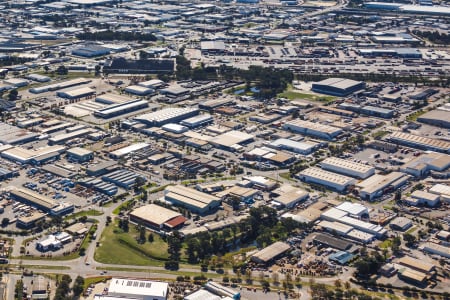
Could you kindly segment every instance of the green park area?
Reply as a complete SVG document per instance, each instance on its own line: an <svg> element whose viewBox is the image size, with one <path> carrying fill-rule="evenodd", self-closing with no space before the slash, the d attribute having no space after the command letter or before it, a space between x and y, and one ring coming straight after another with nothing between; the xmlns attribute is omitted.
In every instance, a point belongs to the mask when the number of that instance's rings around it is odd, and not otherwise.
<svg viewBox="0 0 450 300"><path fill-rule="evenodd" d="M336 97L312 93L304 92L299 91L294 89L292 85L288 85L288 88L283 92L277 95L279 96L277 97L284 98L291 100L301 100L303 99L313 101L323 102L328 103L333 101L337 98Z"/></svg>
<svg viewBox="0 0 450 300"><path fill-rule="evenodd" d="M102 263L145 266L147 265L158 266L163 266L165 261L168 259L167 244L158 234L152 234L153 240L151 243L148 239L150 232L147 230L145 235L146 239L144 243L139 241L140 233L138 229L135 225L130 224L127 232L118 226L118 222L113 222L105 228L100 240L100 244L95 253L95 260ZM114 252L110 250L114 248Z"/></svg>

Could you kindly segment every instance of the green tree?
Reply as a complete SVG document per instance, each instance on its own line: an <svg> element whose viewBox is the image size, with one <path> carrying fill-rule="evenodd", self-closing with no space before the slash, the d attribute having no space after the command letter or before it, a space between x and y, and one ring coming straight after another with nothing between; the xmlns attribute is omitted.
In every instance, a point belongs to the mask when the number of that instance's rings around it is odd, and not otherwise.
<svg viewBox="0 0 450 300"><path fill-rule="evenodd" d="M74 296L78 297L79 296L81 295L84 289L84 278L78 275L74 282L72 290L73 290Z"/></svg>
<svg viewBox="0 0 450 300"><path fill-rule="evenodd" d="M18 95L18 91L15 89L14 89L10 91L8 96L8 100L13 101L17 99Z"/></svg>

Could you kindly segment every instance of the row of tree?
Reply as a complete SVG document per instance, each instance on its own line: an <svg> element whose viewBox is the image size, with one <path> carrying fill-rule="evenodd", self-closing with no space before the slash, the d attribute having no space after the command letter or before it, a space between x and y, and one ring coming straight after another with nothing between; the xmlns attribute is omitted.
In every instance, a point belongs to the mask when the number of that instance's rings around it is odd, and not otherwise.
<svg viewBox="0 0 450 300"><path fill-rule="evenodd" d="M153 34L149 34L136 32L125 32L109 30L105 31L91 32L84 32L77 35L77 38L81 40L96 41L111 41L115 40L126 41L137 41L150 42L158 40Z"/></svg>

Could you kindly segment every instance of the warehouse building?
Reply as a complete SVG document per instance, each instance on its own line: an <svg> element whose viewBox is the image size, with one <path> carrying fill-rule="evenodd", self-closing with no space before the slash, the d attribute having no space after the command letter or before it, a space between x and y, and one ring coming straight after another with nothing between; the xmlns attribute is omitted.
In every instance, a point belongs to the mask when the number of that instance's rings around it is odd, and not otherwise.
<svg viewBox="0 0 450 300"><path fill-rule="evenodd" d="M291 248L289 245L283 242L278 241L270 245L259 251L251 256L251 260L256 263L263 264L267 264L273 261L290 250Z"/></svg>
<svg viewBox="0 0 450 300"><path fill-rule="evenodd" d="M162 230L160 229L170 230L180 228L188 220L178 212L165 208L155 204L149 204L138 208L133 210L130 214L130 221L136 224L141 224L152 229Z"/></svg>
<svg viewBox="0 0 450 300"><path fill-rule="evenodd" d="M17 144L21 144L36 140L39 136L39 133L32 132L24 129L1 122L0 123L0 143L5 144L9 144L13 145Z"/></svg>
<svg viewBox="0 0 450 300"><path fill-rule="evenodd" d="M203 215L214 211L220 204L220 198L215 196L204 193L191 188L179 185L174 186L169 186L165 189L164 194L165 200L172 203L176 206L180 206L186 208L192 212L197 213Z"/></svg>
<svg viewBox="0 0 450 300"><path fill-rule="evenodd" d="M450 155L439 153L431 152L433 153L426 153L414 158L410 161L400 167L401 171L416 177L421 178L428 175L432 171L442 172L450 168Z"/></svg>
<svg viewBox="0 0 450 300"><path fill-rule="evenodd" d="M394 143L421 149L434 151L446 153L450 153L450 142L448 141L431 138L425 137L420 136L402 132L394 132L387 138L389 141Z"/></svg>
<svg viewBox="0 0 450 300"><path fill-rule="evenodd" d="M361 113L366 115L383 118L388 119L392 118L394 115L394 110L380 107L372 106L362 106L360 110Z"/></svg>
<svg viewBox="0 0 450 300"><path fill-rule="evenodd" d="M214 121L213 117L209 114L200 114L200 115L186 119L180 122L181 125L186 126L190 128L194 128L202 126L208 125L214 122Z"/></svg>
<svg viewBox="0 0 450 300"><path fill-rule="evenodd" d="M441 201L445 202L450 203L450 186L443 184L434 184L429 190L430 193L436 194L440 196Z"/></svg>
<svg viewBox="0 0 450 300"><path fill-rule="evenodd" d="M427 274L414 270L407 268L403 269L400 269L398 273L398 277L406 282L421 286L425 286L426 282L427 282L428 278Z"/></svg>
<svg viewBox="0 0 450 300"><path fill-rule="evenodd" d="M51 81L51 79L50 77L38 74L30 74L26 76L27 79L42 83Z"/></svg>
<svg viewBox="0 0 450 300"><path fill-rule="evenodd" d="M336 96L343 97L360 90L365 89L366 85L364 82L341 78L329 78L318 82L314 82L312 85L312 90L319 93L332 95Z"/></svg>
<svg viewBox="0 0 450 300"><path fill-rule="evenodd" d="M283 124L283 129L290 131L296 132L302 134L316 137L328 140L332 140L342 133L342 129L335 127L318 123L297 119L289 121Z"/></svg>
<svg viewBox="0 0 450 300"><path fill-rule="evenodd" d="M95 94L96 93L95 90L92 89L88 87L83 87L81 88L73 89L65 91L59 91L56 93L58 97L69 99L77 99L90 96Z"/></svg>
<svg viewBox="0 0 450 300"><path fill-rule="evenodd" d="M330 171L357 178L364 179L375 174L375 168L364 164L351 161L335 157L330 157L323 160L320 164L321 168Z"/></svg>
<svg viewBox="0 0 450 300"><path fill-rule="evenodd" d="M9 190L11 198L24 204L30 205L51 215L62 216L73 212L74 208L73 204L61 203L56 202L52 199L40 194L34 192L30 190L21 188L13 188Z"/></svg>
<svg viewBox="0 0 450 300"><path fill-rule="evenodd" d="M199 111L197 108L164 108L164 109L135 117L134 120L145 124L149 126L161 126L165 124L172 123L176 123L182 120L198 115Z"/></svg>
<svg viewBox="0 0 450 300"><path fill-rule="evenodd" d="M327 247L329 247L343 251L348 250L352 247L353 243L344 240L333 237L327 234L317 233L313 238L313 242L315 245L319 245Z"/></svg>
<svg viewBox="0 0 450 300"><path fill-rule="evenodd" d="M93 80L90 79L80 78L75 79L61 82L59 82L54 84L28 89L32 93L42 93L50 91L54 91L63 89L71 87L89 83Z"/></svg>
<svg viewBox="0 0 450 300"><path fill-rule="evenodd" d="M254 140L254 136L241 131L232 130L219 135L211 139L209 142L216 147L226 149L231 151L235 151L241 149L243 144L249 143Z"/></svg>
<svg viewBox="0 0 450 300"><path fill-rule="evenodd" d="M109 183L112 183L127 190L128 190L134 187L137 178L142 178L145 183L146 179L143 175L141 175L136 173L125 169L120 169L107 174L102 176L102 180Z"/></svg>
<svg viewBox="0 0 450 300"><path fill-rule="evenodd" d="M449 113L448 111L437 109L439 110L433 110L425 113L417 118L417 121L435 126L442 128L450 128L450 118L448 117Z"/></svg>
<svg viewBox="0 0 450 300"><path fill-rule="evenodd" d="M391 229L399 231L405 231L412 227L413 225L412 221L409 219L405 217L397 217L392 220L391 221L389 225Z"/></svg>
<svg viewBox="0 0 450 300"><path fill-rule="evenodd" d="M124 103L127 102L132 101L134 100L127 96L111 93L103 93L105 94L98 95L96 96L95 101L103 104L109 104L107 105Z"/></svg>
<svg viewBox="0 0 450 300"><path fill-rule="evenodd" d="M105 119L107 119L115 117L142 109L147 108L149 103L145 100L136 99L136 100L127 101L122 103L113 104L106 107L94 111L94 116Z"/></svg>
<svg viewBox="0 0 450 300"><path fill-rule="evenodd" d="M433 264L427 263L422 260L416 259L412 257L408 256L403 256L396 262L401 265L409 268L426 274L430 274L435 270L435 266Z"/></svg>
<svg viewBox="0 0 450 300"><path fill-rule="evenodd" d="M138 85L141 86L155 90L159 88L161 88L165 86L167 84L163 81L158 79L153 79L151 80L146 81L142 82L139 82Z"/></svg>
<svg viewBox="0 0 450 300"><path fill-rule="evenodd" d="M5 151L1 152L1 156L7 159L12 161L17 162L24 164L30 163L31 164L42 164L48 161L56 159L65 151L65 147L56 145L54 146L48 146L37 149L27 149L20 147L13 147Z"/></svg>
<svg viewBox="0 0 450 300"><path fill-rule="evenodd" d="M420 248L425 252L438 255L444 257L448 259L450 259L450 248L447 246L442 245L430 242L429 242L422 244Z"/></svg>
<svg viewBox="0 0 450 300"><path fill-rule="evenodd" d="M93 129L89 128L85 128L85 129L78 130L73 132L55 135L55 136L48 139L49 144L52 145L59 144L63 144L73 139L84 137L88 134L93 132Z"/></svg>
<svg viewBox="0 0 450 300"><path fill-rule="evenodd" d="M139 142L139 143L132 144L128 146L121 148L109 153L109 156L114 159L118 159L132 153L137 151L146 149L150 147L150 144L146 143Z"/></svg>
<svg viewBox="0 0 450 300"><path fill-rule="evenodd" d="M112 278L107 291L107 296L114 297L111 299L128 299L151 300L167 300L169 291L169 284L164 282L151 281L145 280L141 280L122 278Z"/></svg>
<svg viewBox="0 0 450 300"><path fill-rule="evenodd" d="M89 58L93 57L106 55L110 54L110 49L103 47L103 46L91 43L92 44L87 44L76 48L72 50L72 55L84 57Z"/></svg>
<svg viewBox="0 0 450 300"><path fill-rule="evenodd" d="M24 216L17 219L17 221L16 225L18 228L25 229L30 229L34 227L36 223L37 222L38 222L45 219L46 214L45 213L37 212L33 212L32 214L28 216Z"/></svg>
<svg viewBox="0 0 450 300"><path fill-rule="evenodd" d="M308 199L309 193L297 187L288 184L284 184L279 187L271 192L271 197L275 203L276 202L278 206L283 207L291 208L299 203L304 201Z"/></svg>
<svg viewBox="0 0 450 300"><path fill-rule="evenodd" d="M359 218L367 217L369 216L369 212L367 207L359 203L355 203L346 201L336 206L335 208L345 212L352 217Z"/></svg>
<svg viewBox="0 0 450 300"><path fill-rule="evenodd" d="M356 180L350 177L327 171L321 169L316 167L312 167L302 171L295 176L303 181L308 183L312 183L322 185L340 192L344 192L347 188L356 183Z"/></svg>
<svg viewBox="0 0 450 300"><path fill-rule="evenodd" d="M79 185L85 186L101 193L111 196L115 195L118 191L118 187L114 184L103 181L99 179L93 178L95 179L90 179L78 181Z"/></svg>
<svg viewBox="0 0 450 300"><path fill-rule="evenodd" d="M138 85L133 85L125 88L125 92L136 95L141 96L146 96L151 94L155 92L154 91L153 89Z"/></svg>
<svg viewBox="0 0 450 300"><path fill-rule="evenodd" d="M218 283L211 280L207 282L204 286L206 290L211 292L222 297L221 299L225 300L229 300L234 299L236 300L241 298L240 293L228 287L223 286L223 285ZM206 298L202 298L200 299L204 299ZM205 299L209 300L209 298Z"/></svg>
<svg viewBox="0 0 450 300"><path fill-rule="evenodd" d="M121 103L114 104L94 111L94 116L105 119L113 118L122 115L130 113L148 107L148 102L145 100L141 100L137 99Z"/></svg>
<svg viewBox="0 0 450 300"><path fill-rule="evenodd" d="M401 172L392 172L386 175L376 174L372 176L357 184L357 186L360 190L359 194L361 199L371 201L377 198L382 196L384 193L391 192L403 185L407 183L411 176Z"/></svg>
<svg viewBox="0 0 450 300"><path fill-rule="evenodd" d="M420 190L417 190L412 193L410 197L407 197L407 198L403 200L410 205L414 206L425 205L429 207L434 207L438 205L440 200L440 196L435 194Z"/></svg>
<svg viewBox="0 0 450 300"><path fill-rule="evenodd" d="M84 148L79 147L75 147L70 149L66 152L68 158L71 160L73 160L80 163L86 162L91 160L94 158L94 154L93 151L88 150Z"/></svg>
<svg viewBox="0 0 450 300"><path fill-rule="evenodd" d="M315 142L311 141L294 141L289 139L281 138L269 143L268 146L276 149L285 150L296 153L304 155L308 155L312 153L316 150L320 148L320 143Z"/></svg>
<svg viewBox="0 0 450 300"><path fill-rule="evenodd" d="M106 62L103 68L103 72L110 74L116 73L133 74L151 74L170 73L174 72L175 68L175 59L156 59L134 60L128 60L124 58L115 58Z"/></svg>
<svg viewBox="0 0 450 300"><path fill-rule="evenodd" d="M3 180L9 179L13 177L16 174L18 174L18 172L14 172L4 168L0 167L0 181Z"/></svg>

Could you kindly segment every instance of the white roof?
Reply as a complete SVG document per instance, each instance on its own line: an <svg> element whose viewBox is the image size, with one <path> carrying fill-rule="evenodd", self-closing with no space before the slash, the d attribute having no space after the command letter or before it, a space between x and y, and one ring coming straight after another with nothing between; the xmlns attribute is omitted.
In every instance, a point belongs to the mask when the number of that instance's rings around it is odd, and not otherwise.
<svg viewBox="0 0 450 300"><path fill-rule="evenodd" d="M143 280L126 279L118 278L112 278L108 291L109 294L113 296L116 295L124 295L145 296L149 297L153 296L158 297L166 297L168 289L168 283L164 282L149 281Z"/></svg>
<svg viewBox="0 0 450 300"><path fill-rule="evenodd" d="M219 145L229 147L236 144L239 144L254 138L254 136L243 132L239 131L232 130L222 134L212 139L211 142Z"/></svg>
<svg viewBox="0 0 450 300"><path fill-rule="evenodd" d="M149 144L145 143L136 143L129 146L119 149L115 151L111 152L111 154L118 157L123 156L128 154L139 150L145 148L149 146Z"/></svg>
<svg viewBox="0 0 450 300"><path fill-rule="evenodd" d="M337 173L326 171L317 167L310 167L300 172L299 174L303 176L307 176L336 184L345 185L353 184L356 181L352 178L347 176L341 175Z"/></svg>
<svg viewBox="0 0 450 300"><path fill-rule="evenodd" d="M352 215L358 215L362 214L367 213L367 208L363 205L362 204L349 202L348 201L342 203L336 207L338 209L347 212Z"/></svg>
<svg viewBox="0 0 450 300"><path fill-rule="evenodd" d="M351 170L360 172L364 172L364 173L369 171L374 168L373 167L368 165L363 164L347 160L335 157L331 157L327 158L321 162L321 165L329 165L339 167L347 170Z"/></svg>
<svg viewBox="0 0 450 300"><path fill-rule="evenodd" d="M436 194L450 196L450 186L443 184L437 184L430 188L429 192Z"/></svg>
<svg viewBox="0 0 450 300"><path fill-rule="evenodd" d="M329 218L333 220L337 220L343 217L348 215L348 213L344 211L335 208L331 208L323 213L322 212L322 217L324 217Z"/></svg>
<svg viewBox="0 0 450 300"><path fill-rule="evenodd" d="M179 213L171 210L160 206L155 204L150 204L138 208L132 211L131 215L135 216L141 219L147 220L155 224L161 225L170 220L176 217L182 215Z"/></svg>

